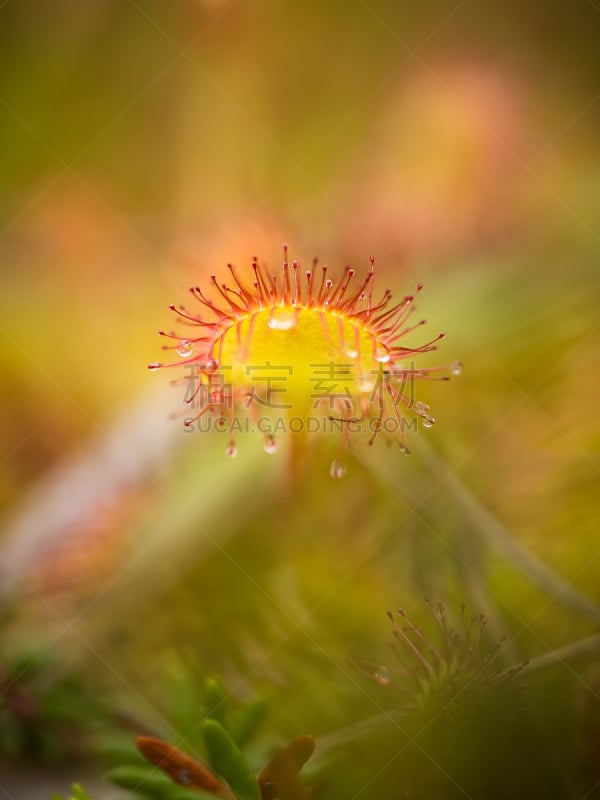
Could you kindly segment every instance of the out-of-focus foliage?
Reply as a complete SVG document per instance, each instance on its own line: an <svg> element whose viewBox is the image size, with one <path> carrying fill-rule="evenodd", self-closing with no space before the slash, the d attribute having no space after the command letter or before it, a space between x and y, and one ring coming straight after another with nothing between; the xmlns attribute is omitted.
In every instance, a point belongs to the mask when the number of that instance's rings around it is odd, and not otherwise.
<svg viewBox="0 0 600 800"><path fill-rule="evenodd" d="M286 800L299 800L307 796L299 774L314 751L314 740L309 736L296 737L284 747L278 747L261 770L250 764L245 754L257 734L266 712L265 699L260 697L232 708L231 696L222 681L216 678L208 678L202 682L200 707L188 705L185 695L171 697L170 716L179 731L184 751L156 737L140 736L136 738L137 752L130 742L115 748L115 736L106 740L104 758L118 764L108 771L108 778L117 786L137 795L156 800L190 800L199 794L204 797L234 797L240 800L272 800L276 797ZM259 751L265 759L264 750L250 751L252 763L257 761ZM185 671L190 686L195 682L195 674ZM187 753L194 750L194 756Z"/></svg>
<svg viewBox="0 0 600 800"><path fill-rule="evenodd" d="M62 795L56 794L52 794L51 800L93 800L86 792L81 785L77 784L73 784L71 788L71 793L68 798L64 798Z"/></svg>
<svg viewBox="0 0 600 800"><path fill-rule="evenodd" d="M109 774L110 779L118 785L146 797L155 797L161 800L174 800L195 791L205 790L206 795L223 796L231 789L243 800L259 795L258 784L241 749L247 747L257 733L266 713L265 698L258 697L232 708L231 695L219 678L207 678L198 683L195 671L184 668L181 672L182 686L187 686L187 690L170 695L167 713L178 733L183 750L154 737L138 737L137 748L146 760L145 766L137 766L140 754L133 751L129 754L130 765L118 765ZM201 762L186 753L191 749L195 752L200 752L214 770L215 775ZM128 759L126 752L120 759ZM155 766L151 768L147 766L148 761Z"/></svg>
<svg viewBox="0 0 600 800"><path fill-rule="evenodd" d="M49 765L78 763L91 756L95 751L96 738L111 728L111 713L101 699L94 695L90 686L86 686L84 677L76 672L69 672L52 657L47 657L36 650L17 658L3 661L0 665L0 763L16 761L24 765L35 763Z"/></svg>

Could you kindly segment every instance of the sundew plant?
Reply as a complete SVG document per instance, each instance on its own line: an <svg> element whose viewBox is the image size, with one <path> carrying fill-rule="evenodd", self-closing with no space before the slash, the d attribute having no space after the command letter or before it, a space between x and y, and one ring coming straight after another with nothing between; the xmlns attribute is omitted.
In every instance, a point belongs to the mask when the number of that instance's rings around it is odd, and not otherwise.
<svg viewBox="0 0 600 800"><path fill-rule="evenodd" d="M597 507L599 425L598 298L599 55L597 3L352 0L296 3L205 0L103 2L0 0L0 264L0 798L11 800L399 800L600 800L600 544Z"/></svg>
<svg viewBox="0 0 600 800"><path fill-rule="evenodd" d="M240 280L233 264L228 264L233 286L219 282L214 274L210 276L215 301L198 286L189 288L195 307L169 306L187 328L183 334L161 330L160 335L174 342L164 348L173 351L191 371L185 401L191 412L184 417L187 430L209 413L228 434L227 455L237 457L236 431L246 428L249 421L264 434L264 449L268 454L277 451L276 431L281 430L305 441L311 433L331 431L335 422L342 433L340 453L331 463L330 476L340 478L344 473L340 455L353 433L370 430L370 445L381 431L394 431L402 453L408 454L406 411L428 428L436 424L428 405L415 397L415 380L448 380L448 374L461 374L462 362L454 361L448 366L418 367L414 359L435 350L443 332L423 344L410 346L404 338L425 324L425 320L413 321L415 295L410 294L394 304L389 288L375 296L374 258L364 279L353 287L354 269L347 266L340 277L329 277L327 265L319 269L317 258L305 271L298 261L288 262L288 248L284 245L284 260L280 270L268 273L254 257L250 281ZM148 369L178 366L177 361L165 365L154 361Z"/></svg>

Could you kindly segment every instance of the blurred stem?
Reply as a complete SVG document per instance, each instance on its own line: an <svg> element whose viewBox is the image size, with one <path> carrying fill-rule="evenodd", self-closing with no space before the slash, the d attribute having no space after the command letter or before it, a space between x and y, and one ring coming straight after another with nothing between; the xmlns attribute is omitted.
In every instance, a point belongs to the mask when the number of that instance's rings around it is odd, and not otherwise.
<svg viewBox="0 0 600 800"><path fill-rule="evenodd" d="M571 661L591 655L600 652L600 633L597 633L556 649L533 659L523 668L522 673L530 673L554 665L563 664L567 661Z"/></svg>
<svg viewBox="0 0 600 800"><path fill-rule="evenodd" d="M460 480L455 473L441 461L431 446L421 437L419 444L420 452L424 453L426 462L437 478L449 488L458 504L473 524L474 529L487 539L487 541L506 556L508 560L555 600L597 623L600 622L600 608L589 598L575 588L571 583L554 571L525 549Z"/></svg>
<svg viewBox="0 0 600 800"><path fill-rule="evenodd" d="M307 435L303 432L291 434L289 438L288 464L287 487L291 496L300 484L302 479L302 474L306 468L307 456Z"/></svg>
<svg viewBox="0 0 600 800"><path fill-rule="evenodd" d="M520 544L503 524L496 519L493 515L458 478L453 468L445 464L421 435L418 447L418 453L429 472L435 476L438 481L434 489L447 486L454 500L456 509L462 511L463 517L471 522L471 527L481 540L495 548L514 566L555 601L596 623L600 623L600 608L594 601L574 587L569 581L550 568ZM401 497L405 486L400 487L392 477L396 473L381 456L373 457L368 456L360 456L361 461ZM430 491L422 502L417 502L416 511L423 507L426 500L432 495Z"/></svg>

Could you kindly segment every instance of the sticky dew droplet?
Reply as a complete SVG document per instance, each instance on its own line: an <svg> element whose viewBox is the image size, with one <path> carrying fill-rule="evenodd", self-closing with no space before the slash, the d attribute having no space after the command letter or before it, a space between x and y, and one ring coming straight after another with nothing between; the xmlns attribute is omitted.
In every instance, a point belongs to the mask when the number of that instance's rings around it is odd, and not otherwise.
<svg viewBox="0 0 600 800"><path fill-rule="evenodd" d="M388 349L383 345L377 344L374 349L374 357L377 362L382 363L388 363L391 357Z"/></svg>
<svg viewBox="0 0 600 800"><path fill-rule="evenodd" d="M284 331L292 329L297 325L297 309L277 308L272 308L269 315L268 323L268 327L274 330L279 330Z"/></svg>
<svg viewBox="0 0 600 800"><path fill-rule="evenodd" d="M238 454L238 450L237 445L232 440L228 445L226 449L226 455L231 458L236 458Z"/></svg>
<svg viewBox="0 0 600 800"><path fill-rule="evenodd" d="M345 340L343 343L343 351L346 357L353 359L358 359L359 353L356 342L353 338L352 340Z"/></svg>
<svg viewBox="0 0 600 800"><path fill-rule="evenodd" d="M460 360L456 360L449 365L449 371L451 375L456 376L461 375L463 370L463 364Z"/></svg>
<svg viewBox="0 0 600 800"><path fill-rule="evenodd" d="M183 785L187 785L191 783L191 775L189 770L185 768L181 768L178 775L179 781Z"/></svg>
<svg viewBox="0 0 600 800"><path fill-rule="evenodd" d="M182 340L179 344L176 349L177 354L182 357L186 357L192 354L194 348L192 343L188 340Z"/></svg>
<svg viewBox="0 0 600 800"><path fill-rule="evenodd" d="M374 680L379 684L385 686L390 685L392 678L392 674L389 668L383 666L378 668L377 668L373 675Z"/></svg>
<svg viewBox="0 0 600 800"><path fill-rule="evenodd" d="M264 438L263 445L263 449L266 453L271 454L275 453L278 448L277 442L272 434L267 434Z"/></svg>
<svg viewBox="0 0 600 800"><path fill-rule="evenodd" d="M340 479L344 477L346 471L344 467L340 461L334 460L331 464L329 473L331 478L336 479Z"/></svg>

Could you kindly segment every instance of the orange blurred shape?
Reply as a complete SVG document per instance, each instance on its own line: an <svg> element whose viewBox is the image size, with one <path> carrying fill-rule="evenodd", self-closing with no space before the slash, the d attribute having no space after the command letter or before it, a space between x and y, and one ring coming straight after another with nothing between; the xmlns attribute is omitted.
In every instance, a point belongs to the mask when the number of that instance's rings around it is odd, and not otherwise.
<svg viewBox="0 0 600 800"><path fill-rule="evenodd" d="M114 575L131 540L130 531L134 529L133 523L148 497L150 490L141 486L128 486L115 497L98 504L79 522L65 529L61 535L48 541L37 555L31 570L30 586L37 592L67 604L80 598L82 594L91 593Z"/></svg>
<svg viewBox="0 0 600 800"><path fill-rule="evenodd" d="M24 239L26 246L43 255L44 263L51 263L54 274L61 273L78 282L88 283L100 277L105 282L113 273L122 278L122 262L132 262L132 244L138 245L129 223L125 221L119 208L119 202L114 190L104 184L99 188L81 181L64 178L48 191L44 192L20 224L21 235Z"/></svg>
<svg viewBox="0 0 600 800"><path fill-rule="evenodd" d="M194 286L212 274L226 275L226 264L231 263L239 267L250 266L254 255L264 258L264 254L270 254L278 260L267 266L277 266L281 259L281 246L290 238L293 242L296 251L296 238L283 221L249 210L247 214L216 225L208 231L200 225L196 228L180 232L174 239L168 258L174 266L175 282L181 285Z"/></svg>
<svg viewBox="0 0 600 800"><path fill-rule="evenodd" d="M315 744L312 736L307 735L297 737L285 747L276 752L259 776L258 780L262 800L274 800L280 796L286 800L303 800L306 796L305 790L298 777L299 772L314 752Z"/></svg>
<svg viewBox="0 0 600 800"><path fill-rule="evenodd" d="M220 781L206 766L164 741L151 737L136 737L136 743L137 747L145 758L163 771L176 782L187 787L196 788L210 793L216 796L232 798L233 794L227 785Z"/></svg>
<svg viewBox="0 0 600 800"><path fill-rule="evenodd" d="M367 162L349 190L357 196L353 218L361 220L361 227L384 245L409 257L457 243L461 247L502 233L506 226L516 222L508 192L515 178L523 169L522 155L517 152L528 130L522 102L522 86L515 78L487 64L467 63L434 63L432 67L424 67L404 80L382 114L372 148L367 148Z"/></svg>

